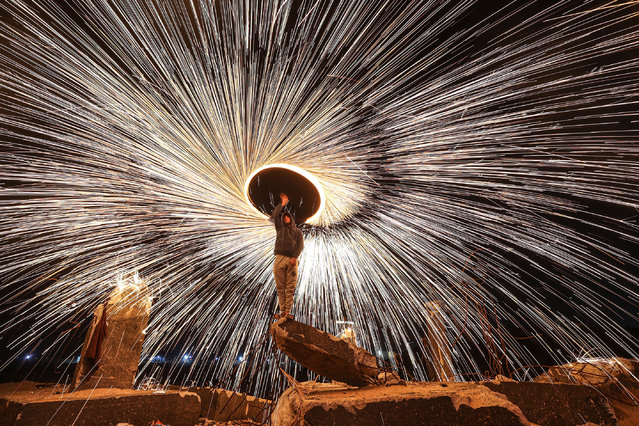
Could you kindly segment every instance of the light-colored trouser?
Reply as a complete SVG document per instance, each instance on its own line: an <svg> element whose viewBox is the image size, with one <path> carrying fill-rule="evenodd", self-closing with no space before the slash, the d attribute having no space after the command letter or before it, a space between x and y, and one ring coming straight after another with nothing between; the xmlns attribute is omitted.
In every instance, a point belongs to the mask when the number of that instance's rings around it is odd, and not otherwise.
<svg viewBox="0 0 639 426"><path fill-rule="evenodd" d="M299 262L296 260L295 265L290 265L289 261L293 258L283 255L276 255L273 269L278 297L278 303L280 308L280 312L287 314L291 311L293 303L295 290L297 283L298 266Z"/></svg>

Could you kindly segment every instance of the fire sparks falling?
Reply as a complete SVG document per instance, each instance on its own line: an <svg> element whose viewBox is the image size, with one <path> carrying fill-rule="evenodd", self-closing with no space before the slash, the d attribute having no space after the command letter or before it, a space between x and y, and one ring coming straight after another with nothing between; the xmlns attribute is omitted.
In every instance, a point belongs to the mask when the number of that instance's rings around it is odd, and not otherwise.
<svg viewBox="0 0 639 426"><path fill-rule="evenodd" d="M415 378L427 379L421 339L427 329L427 302L440 301L458 375L483 373L483 363L525 379L527 366L538 362L519 338L527 335L560 364L582 354L612 355L603 338L583 324L595 323L628 352L636 355L637 343L618 326L618 313L635 318L637 302L637 259L614 241L638 242L636 218L620 219L612 210L639 207L637 106L639 77L637 9L633 1L586 8L561 2L544 10L534 2L504 8L467 25L468 16L482 8L478 2L220 2L151 2L139 0L66 4L15 1L3 6L8 17L0 24L1 178L2 309L13 314L4 332L30 324L29 332L5 344L18 351L86 316L109 293L120 274L138 270L154 294L153 316L147 331L144 360L177 350L189 356L187 380L203 383L230 375L238 356L254 349L264 335L276 303L271 268L274 233L271 224L245 201L244 184L253 171L270 164L287 163L311 173L325 190L325 207L313 226L306 227L295 310L298 319L339 335L338 321L353 322L359 343L370 350L401 352ZM262 393L278 369L265 346L235 371L237 378L248 377L256 394ZM588 210L593 203L604 203L610 214ZM143 363L142 374L154 374L152 361ZM505 323L518 328L520 335L510 334ZM55 352L62 344L57 340L46 350Z"/></svg>

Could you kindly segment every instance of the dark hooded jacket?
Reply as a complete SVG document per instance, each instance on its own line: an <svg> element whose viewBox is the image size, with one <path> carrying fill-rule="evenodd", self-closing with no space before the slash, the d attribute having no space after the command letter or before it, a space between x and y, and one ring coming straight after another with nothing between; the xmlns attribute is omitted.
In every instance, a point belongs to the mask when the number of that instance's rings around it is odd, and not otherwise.
<svg viewBox="0 0 639 426"><path fill-rule="evenodd" d="M274 223L277 233L274 252L275 255L282 255L290 257L298 258L302 251L304 246L302 233L297 227L292 216L288 213L281 214L283 205L280 203L275 209L271 217ZM284 215L288 215L291 220L289 224L284 224L282 220Z"/></svg>

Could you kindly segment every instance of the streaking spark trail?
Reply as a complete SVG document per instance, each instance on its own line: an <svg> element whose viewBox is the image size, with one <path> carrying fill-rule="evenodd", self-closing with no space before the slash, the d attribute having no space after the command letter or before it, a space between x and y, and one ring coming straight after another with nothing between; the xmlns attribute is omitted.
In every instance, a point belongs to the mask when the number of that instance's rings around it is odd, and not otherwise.
<svg viewBox="0 0 639 426"><path fill-rule="evenodd" d="M141 1L56 2L15 0L3 3L0 27L0 308L10 319L0 332L0 342L17 356L34 347L46 354L73 357L80 347L68 344L69 330L87 318L118 284L134 276L148 284L154 300L138 377L203 384L225 380L230 389L245 379L251 393L264 396L279 376L279 366L293 375L297 367L288 361L275 362L270 343L261 344L277 304L272 272L274 229L268 218L247 201L246 183L257 171L282 163L309 175L322 191L322 209L302 228L305 238L294 310L297 319L339 336L348 323L359 344L375 354L396 353L386 360L404 375L427 381L425 345L430 302L439 302L445 327L441 340L450 348L458 381L499 373L525 380L533 377L529 367L540 364L540 353L558 365L585 356L613 356L619 349L636 358L638 342L621 327L622 318L637 320L637 258L630 248L639 246L639 7L636 2L558 2L550 6L522 1L492 10L477 1ZM171 354L188 361L165 368L153 361Z"/></svg>

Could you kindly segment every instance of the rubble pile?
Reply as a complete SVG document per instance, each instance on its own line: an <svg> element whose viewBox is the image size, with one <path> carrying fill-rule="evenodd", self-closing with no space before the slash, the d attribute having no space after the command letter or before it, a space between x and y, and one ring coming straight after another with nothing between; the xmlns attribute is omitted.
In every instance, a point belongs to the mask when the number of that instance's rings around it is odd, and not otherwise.
<svg viewBox="0 0 639 426"><path fill-rule="evenodd" d="M562 383L516 382L501 376L499 380L480 382L405 382L395 373L382 372L376 358L364 349L308 325L289 319L282 319L271 325L271 333L278 348L291 358L320 375L332 379L332 383L296 382L280 396L270 418L271 424L282 426L297 424L328 425L342 424L357 425L407 425L510 424L592 424L615 425L617 420L607 398L594 388L573 380Z"/></svg>
<svg viewBox="0 0 639 426"><path fill-rule="evenodd" d="M583 358L575 362L559 366L552 367L545 373L533 380L539 383L567 383L584 385L593 387L602 394L607 397L615 412L620 425L634 425L639 424L639 361L623 358Z"/></svg>
<svg viewBox="0 0 639 426"><path fill-rule="evenodd" d="M589 424L613 425L617 423L608 401L594 389L577 385L556 385L528 382L523 383L511 382L432 382L418 383L412 382L390 386L370 386L359 388L327 383L304 382L295 384L282 394L271 416L271 425L284 426L296 424L329 425L449 425L472 424L528 425L535 424L563 424L568 425Z"/></svg>

